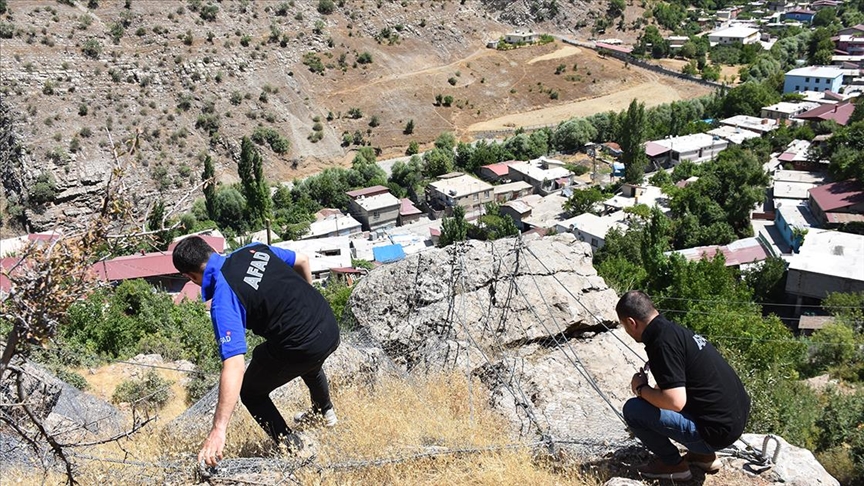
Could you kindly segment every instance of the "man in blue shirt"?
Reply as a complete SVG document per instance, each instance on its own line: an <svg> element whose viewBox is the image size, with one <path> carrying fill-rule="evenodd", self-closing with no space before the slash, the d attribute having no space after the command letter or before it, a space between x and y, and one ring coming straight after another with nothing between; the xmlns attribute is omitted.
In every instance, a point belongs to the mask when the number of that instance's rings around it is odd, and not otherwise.
<svg viewBox="0 0 864 486"><path fill-rule="evenodd" d="M312 410L294 417L298 421L316 417L329 426L335 425L336 418L330 398L327 379L322 369L324 361L339 346L339 330L333 313L326 299L311 285L312 279L308 258L291 251L256 243L244 247L225 257L218 254L201 237L193 236L181 241L173 251L173 263L179 272L201 287L203 301L211 300L211 317L223 364L220 378L218 399L212 428L197 458L212 467L222 458L227 427L238 397L262 428L275 442L287 441L290 446L301 447L299 440L290 429L269 396L272 391L300 376L310 390ZM252 359L244 374L244 356L247 351L245 332L247 328L266 340L252 352Z"/></svg>

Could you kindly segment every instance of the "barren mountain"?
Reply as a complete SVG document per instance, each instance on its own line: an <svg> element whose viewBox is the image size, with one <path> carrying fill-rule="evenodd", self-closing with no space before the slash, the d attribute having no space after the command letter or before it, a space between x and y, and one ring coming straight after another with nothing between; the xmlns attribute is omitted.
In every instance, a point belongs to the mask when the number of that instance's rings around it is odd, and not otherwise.
<svg viewBox="0 0 864 486"><path fill-rule="evenodd" d="M443 131L452 131L466 139L500 128L546 124L604 109L619 109L637 95L652 104L704 94L706 88L657 76L560 42L505 51L485 47L516 28L573 37L594 17L605 14L606 4L569 0L478 1L308 0L271 1L225 0L219 2L135 0L13 0L0 19L0 85L3 100L1 130L5 213L22 214L33 230L67 224L92 212L104 181L115 167L122 168L143 212L154 199L162 196L170 206L197 184L204 154L213 156L220 181L234 181L239 138L259 130L262 140L268 135L278 142L262 148L271 181L292 180L350 160L350 147L343 144L343 133L381 149L383 156L401 154L412 139L426 144ZM33 194L53 182L54 202L34 205ZM436 95L453 97L449 107L436 103ZM531 113L514 122L507 115ZM414 123L413 133L405 133L409 119Z"/></svg>

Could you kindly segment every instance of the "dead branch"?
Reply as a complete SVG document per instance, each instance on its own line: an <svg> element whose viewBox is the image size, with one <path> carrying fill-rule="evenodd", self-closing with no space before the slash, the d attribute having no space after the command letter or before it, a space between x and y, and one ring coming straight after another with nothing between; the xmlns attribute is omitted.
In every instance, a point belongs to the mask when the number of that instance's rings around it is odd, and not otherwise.
<svg viewBox="0 0 864 486"><path fill-rule="evenodd" d="M61 459L65 467L67 478L67 484L71 486L77 484L75 478L72 464L64 452L63 448L35 415L25 403L22 408L32 423L38 430L40 434L50 445L55 455ZM17 375L16 382L19 399L26 403L26 393L24 389L21 374Z"/></svg>
<svg viewBox="0 0 864 486"><path fill-rule="evenodd" d="M111 437L91 442L71 443L60 443L61 447L67 448L82 447L86 447L105 444L111 442L115 442L128 437L136 433L151 422L155 420L158 417L151 417L139 423L134 424L132 428L129 430Z"/></svg>

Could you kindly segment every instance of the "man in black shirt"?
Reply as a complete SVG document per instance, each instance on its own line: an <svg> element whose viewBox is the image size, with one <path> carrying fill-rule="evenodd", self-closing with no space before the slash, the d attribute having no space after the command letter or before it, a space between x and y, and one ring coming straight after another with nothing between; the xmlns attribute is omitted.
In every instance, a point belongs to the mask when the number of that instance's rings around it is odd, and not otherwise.
<svg viewBox="0 0 864 486"><path fill-rule="evenodd" d="M262 428L278 443L283 442L294 448L303 447L299 439L290 429L269 396L272 391L300 376L311 392L312 410L294 416L296 422L313 418L329 426L335 425L337 420L330 398L328 382L322 368L324 361L339 346L339 330L333 313L326 299L311 285L312 277L308 258L292 251L256 243L241 248L226 257L219 255L201 237L193 236L181 241L173 251L173 262L178 271L200 286L203 301L211 301L211 317L223 364L220 378L218 399L212 428L197 457L212 467L222 458L227 426L239 398ZM267 340L254 349L251 361L244 374L245 355L247 351L245 332L246 328Z"/></svg>
<svg viewBox="0 0 864 486"><path fill-rule="evenodd" d="M624 418L632 431L656 457L638 470L643 477L655 479L689 480L692 476L689 467L690 463L708 472L716 472L721 467L715 452L732 444L740 437L747 422L750 410L750 399L735 371L705 338L666 319L660 315L647 295L640 291L630 291L621 297L616 307L619 321L629 335L636 341L644 343L649 362L631 379L631 388L636 397L627 401L623 409ZM683 459L670 438L689 449ZM648 385L648 364L657 384L654 388Z"/></svg>

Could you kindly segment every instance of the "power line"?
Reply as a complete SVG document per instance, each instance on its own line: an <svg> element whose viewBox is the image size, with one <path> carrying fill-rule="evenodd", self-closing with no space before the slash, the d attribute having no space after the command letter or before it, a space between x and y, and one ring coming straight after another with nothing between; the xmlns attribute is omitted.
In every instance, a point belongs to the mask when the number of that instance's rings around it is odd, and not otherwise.
<svg viewBox="0 0 864 486"><path fill-rule="evenodd" d="M718 312L712 312L676 309L657 309L660 313L681 314L713 315L718 315ZM751 314L735 313L723 312L722 316L743 317L757 317L760 319L767 317L756 314ZM783 321L795 322L799 321L799 318L783 317L773 315L773 317Z"/></svg>

